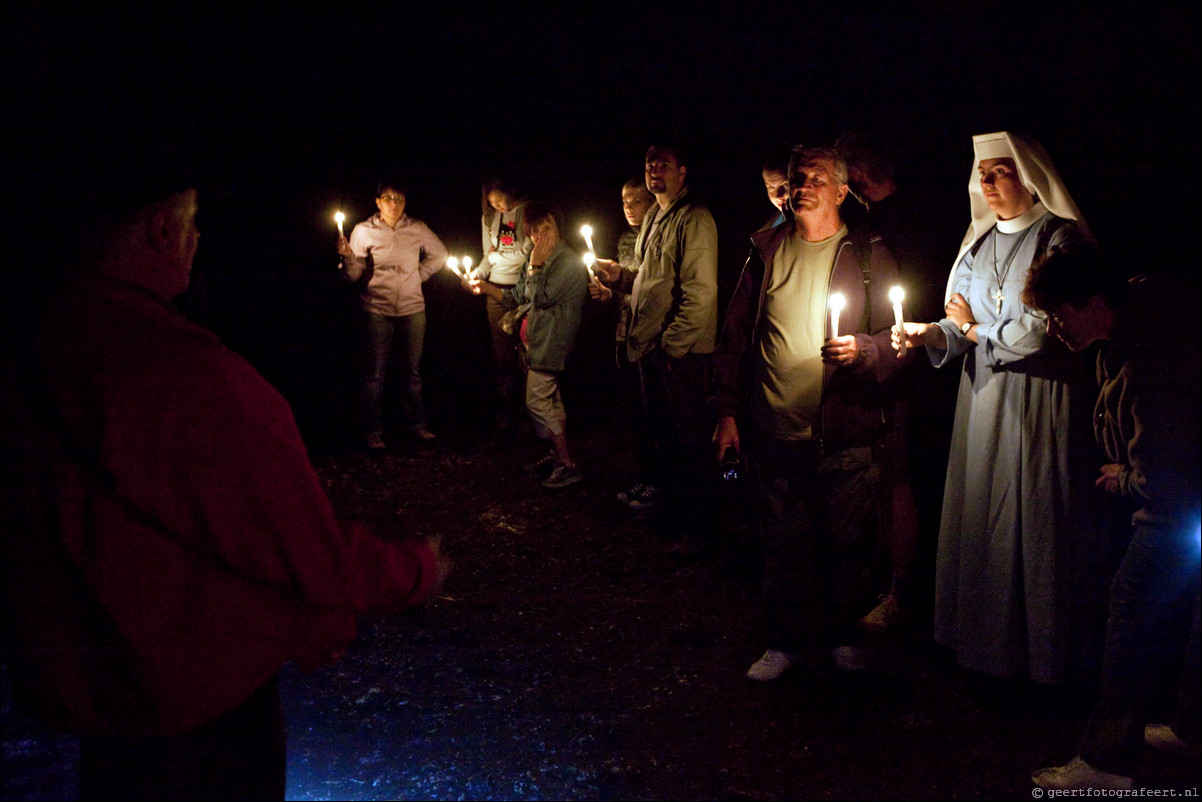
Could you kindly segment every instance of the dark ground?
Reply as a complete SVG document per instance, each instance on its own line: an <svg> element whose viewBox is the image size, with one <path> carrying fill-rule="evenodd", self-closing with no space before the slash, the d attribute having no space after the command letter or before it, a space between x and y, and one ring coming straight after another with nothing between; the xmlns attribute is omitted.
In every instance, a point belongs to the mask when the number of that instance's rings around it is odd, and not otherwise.
<svg viewBox="0 0 1202 802"><path fill-rule="evenodd" d="M348 452L317 457L317 467L340 513L373 523L386 536L440 535L456 569L439 595L415 610L371 617L341 662L308 676L286 669L283 690L290 740L288 796L294 799L1032 799L1031 769L1071 758L1088 707L1027 688L1000 689L963 675L930 643L922 626L868 641L869 673L852 679L827 669L791 673L770 686L752 685L742 675L764 649L757 625L757 571L750 531L740 520L741 492L728 488L724 506L728 537L712 559L682 566L671 561L667 542L613 500L629 477L630 436L601 411L582 411L571 433L587 482L552 495L519 467L542 452L532 440L459 442L445 424L443 442L431 449L401 448L379 458ZM13 710L6 688L3 715L3 799L74 798L73 741L40 733ZM1197 791L1199 768L1150 753L1136 779L1145 788Z"/></svg>

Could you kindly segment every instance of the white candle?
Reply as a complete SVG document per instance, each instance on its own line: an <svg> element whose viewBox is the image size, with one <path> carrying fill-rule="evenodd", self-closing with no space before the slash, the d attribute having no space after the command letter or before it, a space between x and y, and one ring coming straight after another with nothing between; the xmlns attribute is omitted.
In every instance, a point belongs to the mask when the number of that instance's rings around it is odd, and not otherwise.
<svg viewBox="0 0 1202 802"><path fill-rule="evenodd" d="M889 292L889 297L893 305L895 320L895 324L899 332L899 354L903 356L906 354L907 350L903 317L902 301L904 300L904 289L900 286L893 286Z"/></svg>
<svg viewBox="0 0 1202 802"><path fill-rule="evenodd" d="M590 251L583 255L583 260L590 277L590 281L596 282L596 275L594 271L593 266L596 262L597 259L596 254Z"/></svg>
<svg viewBox="0 0 1202 802"><path fill-rule="evenodd" d="M595 251L592 240L593 228L587 224L581 227L581 235L584 237L589 253L595 253Z"/></svg>
<svg viewBox="0 0 1202 802"><path fill-rule="evenodd" d="M446 265L458 276L462 278L458 268L459 260L453 256L449 256L446 261Z"/></svg>
<svg viewBox="0 0 1202 802"><path fill-rule="evenodd" d="M828 303L831 317L831 339L838 337L839 318L840 312L846 307L846 301L844 295L836 292L830 295Z"/></svg>
<svg viewBox="0 0 1202 802"><path fill-rule="evenodd" d="M463 267L464 277L467 278L470 274L473 262L470 256L465 256L462 261Z"/></svg>
<svg viewBox="0 0 1202 802"><path fill-rule="evenodd" d="M337 225L340 237L344 237L343 223L345 219L345 215L340 211L335 214L334 218Z"/></svg>

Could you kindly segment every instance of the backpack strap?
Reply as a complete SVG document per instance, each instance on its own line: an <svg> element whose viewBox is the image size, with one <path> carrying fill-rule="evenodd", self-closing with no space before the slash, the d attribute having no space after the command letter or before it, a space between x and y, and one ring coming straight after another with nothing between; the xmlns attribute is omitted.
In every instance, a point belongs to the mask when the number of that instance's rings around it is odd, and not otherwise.
<svg viewBox="0 0 1202 802"><path fill-rule="evenodd" d="M871 319L871 282L872 278L871 263L871 242L869 234L866 228L859 228L853 235L853 244L861 271L864 288L864 301L862 314L857 332L868 332Z"/></svg>

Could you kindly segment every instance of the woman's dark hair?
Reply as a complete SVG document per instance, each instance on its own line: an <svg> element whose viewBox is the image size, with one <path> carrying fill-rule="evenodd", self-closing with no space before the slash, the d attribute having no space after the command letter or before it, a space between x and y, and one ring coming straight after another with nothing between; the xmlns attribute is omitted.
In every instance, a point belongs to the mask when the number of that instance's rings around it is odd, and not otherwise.
<svg viewBox="0 0 1202 802"><path fill-rule="evenodd" d="M564 234L563 216L558 207L553 204L543 201L533 201L528 203L525 209L524 224L525 232L528 236L530 230L535 226L549 219L554 222L562 238Z"/></svg>
<svg viewBox="0 0 1202 802"><path fill-rule="evenodd" d="M482 205L482 214L486 220L491 221L493 216L497 211L490 206L488 198L493 191L500 191L516 202L521 202L525 199L519 190L507 180L499 178L494 178L485 182L482 187L481 201Z"/></svg>
<svg viewBox="0 0 1202 802"><path fill-rule="evenodd" d="M377 182L376 197L378 198L383 196L388 189L392 189L408 199L408 191L405 183L395 176L384 176Z"/></svg>

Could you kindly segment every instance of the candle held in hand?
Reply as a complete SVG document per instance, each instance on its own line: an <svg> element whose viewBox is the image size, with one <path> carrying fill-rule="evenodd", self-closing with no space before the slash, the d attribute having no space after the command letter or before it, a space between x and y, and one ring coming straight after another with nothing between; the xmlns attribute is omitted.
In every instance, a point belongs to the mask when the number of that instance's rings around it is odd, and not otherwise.
<svg viewBox="0 0 1202 802"><path fill-rule="evenodd" d="M590 281L596 282L597 278L593 267L596 263L597 258L595 254L591 251L584 254L582 258L590 276Z"/></svg>
<svg viewBox="0 0 1202 802"><path fill-rule="evenodd" d="M589 253L595 253L595 251L592 240L593 228L587 224L581 227L581 234L584 238Z"/></svg>
<svg viewBox="0 0 1202 802"><path fill-rule="evenodd" d="M899 332L899 354L904 357L908 349L905 337L902 303L904 299L904 289L899 286L895 286L890 289L889 298L893 305L895 320L895 324Z"/></svg>
<svg viewBox="0 0 1202 802"><path fill-rule="evenodd" d="M344 231L343 224L345 219L345 215L341 211L337 211L334 217L339 233L339 237L344 237Z"/></svg>
<svg viewBox="0 0 1202 802"><path fill-rule="evenodd" d="M830 295L828 302L831 319L831 339L838 337L839 317L841 311L846 307L846 300L842 293L835 293Z"/></svg>

